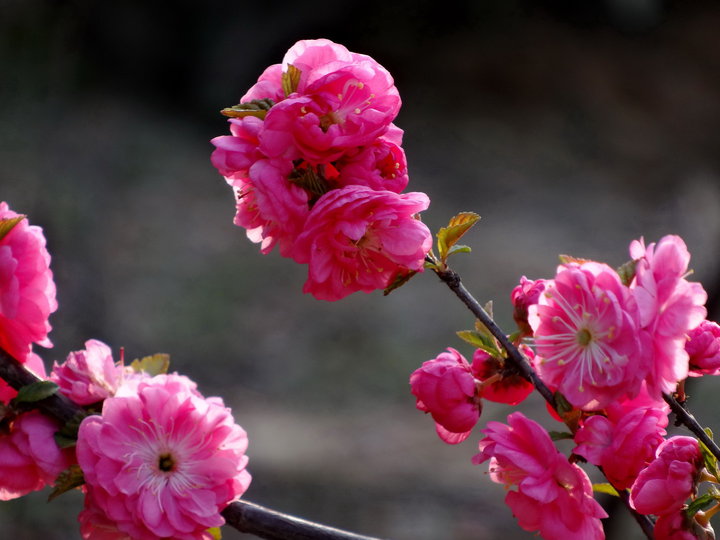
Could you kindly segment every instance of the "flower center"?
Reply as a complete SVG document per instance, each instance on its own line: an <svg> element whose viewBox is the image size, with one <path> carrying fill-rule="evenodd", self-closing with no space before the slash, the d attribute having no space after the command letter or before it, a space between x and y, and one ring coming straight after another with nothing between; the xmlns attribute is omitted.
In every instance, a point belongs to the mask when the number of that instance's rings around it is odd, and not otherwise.
<svg viewBox="0 0 720 540"><path fill-rule="evenodd" d="M160 455L158 462L158 466L160 470L166 472L172 472L175 468L175 461L170 453L165 453Z"/></svg>
<svg viewBox="0 0 720 540"><path fill-rule="evenodd" d="M587 346L592 340L592 335L587 328L583 328L577 332L576 337L578 344L582 346Z"/></svg>

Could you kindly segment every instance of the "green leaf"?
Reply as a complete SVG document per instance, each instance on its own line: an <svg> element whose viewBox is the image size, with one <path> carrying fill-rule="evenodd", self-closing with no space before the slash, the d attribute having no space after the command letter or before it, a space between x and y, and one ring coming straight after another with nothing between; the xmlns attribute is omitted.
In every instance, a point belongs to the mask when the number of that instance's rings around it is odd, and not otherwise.
<svg viewBox="0 0 720 540"><path fill-rule="evenodd" d="M78 413L63 425L54 435L55 441L59 448L68 448L76 446L79 427L83 419L89 415L86 413Z"/></svg>
<svg viewBox="0 0 720 540"><path fill-rule="evenodd" d="M696 513L708 507L717 501L717 495L712 493L706 493L692 501L685 510L686 515L690 520L694 517Z"/></svg>
<svg viewBox="0 0 720 540"><path fill-rule="evenodd" d="M615 488L609 483L593 483L592 486L594 492L608 494L619 498L619 494Z"/></svg>
<svg viewBox="0 0 720 540"><path fill-rule="evenodd" d="M0 219L0 241L19 223L27 217L24 215L19 215L14 217L8 218Z"/></svg>
<svg viewBox="0 0 720 540"><path fill-rule="evenodd" d="M206 531L212 536L213 540L220 540L222 539L222 535L221 530L219 527L212 527L214 528L210 528Z"/></svg>
<svg viewBox="0 0 720 540"><path fill-rule="evenodd" d="M480 216L473 212L461 212L449 220L448 226L440 229L437 234L437 242L440 258L444 263L450 254L450 249L459 241L462 236L480 220Z"/></svg>
<svg viewBox="0 0 720 540"><path fill-rule="evenodd" d="M477 348L481 349L493 356L500 357L501 353L499 348L493 337L470 330L466 330L462 331L458 331L457 334L463 340Z"/></svg>
<svg viewBox="0 0 720 540"><path fill-rule="evenodd" d="M383 295L386 296L406 283L418 272L415 271L409 271L405 273L398 273L393 280L390 285L383 290Z"/></svg>
<svg viewBox="0 0 720 540"><path fill-rule="evenodd" d="M566 440L571 440L575 437L571 433L562 431L549 431L550 436L553 441Z"/></svg>
<svg viewBox="0 0 720 540"><path fill-rule="evenodd" d="M561 417L573 411L574 409L573 405L565 398L566 397L557 390L554 394L557 412Z"/></svg>
<svg viewBox="0 0 720 540"><path fill-rule="evenodd" d="M12 400L12 404L17 405L23 403L33 403L49 397L55 394L58 390L58 385L50 381L43 380L41 381L37 381L23 387L19 390L17 396Z"/></svg>
<svg viewBox="0 0 720 540"><path fill-rule="evenodd" d="M48 498L48 501L52 501L60 495L64 493L85 484L83 473L78 464L71 465L71 467L60 473L55 482L54 487Z"/></svg>
<svg viewBox="0 0 720 540"><path fill-rule="evenodd" d="M580 258L565 254L560 254L559 257L561 264L566 264L573 263L582 264L588 262L592 262L591 260L587 259Z"/></svg>
<svg viewBox="0 0 720 540"><path fill-rule="evenodd" d="M698 440L699 445L703 456L704 462L705 467L709 473L717 478L719 473L718 468L717 460L713 453L709 449L702 441ZM713 431L709 428L703 429L710 439L713 440Z"/></svg>
<svg viewBox="0 0 720 540"><path fill-rule="evenodd" d="M469 253L472 251L470 246L456 244L456 245L453 246L449 248L447 255L448 257L456 253Z"/></svg>
<svg viewBox="0 0 720 540"><path fill-rule="evenodd" d="M629 286L633 280L635 276L636 271L637 261L631 260L617 268L617 272L620 277L622 282L625 286Z"/></svg>
<svg viewBox="0 0 720 540"><path fill-rule="evenodd" d="M219 112L223 115L232 118L240 118L248 116L253 116L264 119L268 111L275 103L269 98L265 98L235 105L231 107L225 108Z"/></svg>
<svg viewBox="0 0 720 540"><path fill-rule="evenodd" d="M168 372L170 361L170 355L162 353L158 353L153 355L134 360L130 366L135 372L144 372L152 376L160 374L164 374Z"/></svg>

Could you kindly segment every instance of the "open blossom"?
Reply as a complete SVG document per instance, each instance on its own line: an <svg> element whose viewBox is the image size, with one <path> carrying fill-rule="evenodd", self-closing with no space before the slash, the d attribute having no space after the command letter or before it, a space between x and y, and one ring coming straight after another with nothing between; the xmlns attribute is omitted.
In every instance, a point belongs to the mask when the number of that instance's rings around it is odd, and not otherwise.
<svg viewBox="0 0 720 540"><path fill-rule="evenodd" d="M511 300L513 307L513 318L523 334L524 335L532 335L532 329L528 322L528 310L530 306L538 303L541 294L545 287L545 280L530 280L522 275L519 285L515 287L511 293Z"/></svg>
<svg viewBox="0 0 720 540"><path fill-rule="evenodd" d="M190 379L177 375L159 375L140 380L126 389L122 385L115 396L105 400L101 416L88 416L80 426L77 447L78 461L85 477L87 493L92 500L91 514L83 519L102 524L114 534L112 527L136 540L155 540L159 538L173 538L187 540L208 539L207 529L225 523L219 512L244 493L251 481L246 469L247 437L243 429L235 423L230 412L219 398L203 399Z"/></svg>
<svg viewBox="0 0 720 540"><path fill-rule="evenodd" d="M690 255L681 237L669 235L662 238L657 244L652 243L646 247L642 239L633 241L630 246L630 255L636 262L635 278L630 286L638 305L643 339L650 358L648 378L648 390L658 396L663 392L673 392L678 382L688 376L688 354L685 349L686 336L689 331L699 325L706 317L705 303L707 295L700 283L689 282L684 278L688 271Z"/></svg>
<svg viewBox="0 0 720 540"><path fill-rule="evenodd" d="M427 361L410 376L411 391L417 399L417 409L431 414L436 424L436 430L441 439L450 444L456 444L465 440L477 422L482 409L481 402L476 390L476 381L467 360L455 349L449 347L446 352L441 353L434 359Z"/></svg>
<svg viewBox="0 0 720 540"><path fill-rule="evenodd" d="M620 490L630 488L638 475L654 458L657 447L663 442L668 422L667 410L655 407L637 407L617 405L609 408L608 416L595 415L585 419L574 438L578 446L572 451L576 454L585 457L589 462L602 468L604 474L614 487Z"/></svg>
<svg viewBox="0 0 720 540"><path fill-rule="evenodd" d="M617 273L607 265L594 262L586 262L581 264L571 263L560 266L554 280L548 280L537 304L529 307L529 322L534 332L538 360L536 364L540 376L548 385L561 391L568 401L577 407L588 410L598 410L617 399L636 396L647 370L638 336L638 323L637 308L630 292L621 282Z"/></svg>
<svg viewBox="0 0 720 540"><path fill-rule="evenodd" d="M377 191L361 186L348 186L328 192L316 203L295 246L293 257L296 261L309 264L308 279L303 290L319 299L335 301L357 291L369 292L387 287L398 274L423 270L425 256L431 247L432 239L429 229L413 216L430 205L427 196L421 193L398 194L388 191Z"/></svg>
<svg viewBox="0 0 720 540"><path fill-rule="evenodd" d="M89 405L103 400L113 395L122 382L123 378L123 366L114 363L111 349L105 344L97 340L88 340L85 344L85 349L71 352L64 363L59 365L55 362L49 379L59 385L60 391L76 403L82 405Z"/></svg>
<svg viewBox="0 0 720 540"><path fill-rule="evenodd" d="M505 499L522 528L528 531L536 531L547 540L565 540L571 538L594 540L605 538L600 519L608 516L593 498L591 483L584 471L567 460L554 446L547 431L535 422L526 418L522 413L516 412L508 416L508 425L490 421L483 431L487 436L479 444L480 453L472 460L476 465L489 460L489 476L494 482L518 489L508 491Z"/></svg>
<svg viewBox="0 0 720 540"><path fill-rule="evenodd" d="M687 341L685 345L685 350L689 357L689 376L716 375L720 374L720 325L712 321L706 320L689 332Z"/></svg>
<svg viewBox="0 0 720 540"><path fill-rule="evenodd" d="M27 219L23 219L6 234L0 238L0 347L21 362L24 362L30 352L33 343L48 347L53 346L47 335L51 329L48 316L57 309L56 291L52 272L49 267L50 256L46 248L46 242L40 227L29 225ZM18 214L11 210L5 202L0 202L0 221L16 218Z"/></svg>
<svg viewBox="0 0 720 540"><path fill-rule="evenodd" d="M689 496L694 493L699 472L702 468L703 460L699 445L696 439L684 436L675 436L663 442L656 450L656 458L645 469L641 471L631 489L630 502L639 513L660 515L674 512L681 508Z"/></svg>
<svg viewBox="0 0 720 540"><path fill-rule="evenodd" d="M60 427L56 421L35 410L21 414L11 421L8 427L9 433L0 435L0 500L10 500L40 489L54 482L58 474L70 466L72 462L72 450L60 450L53 437Z"/></svg>

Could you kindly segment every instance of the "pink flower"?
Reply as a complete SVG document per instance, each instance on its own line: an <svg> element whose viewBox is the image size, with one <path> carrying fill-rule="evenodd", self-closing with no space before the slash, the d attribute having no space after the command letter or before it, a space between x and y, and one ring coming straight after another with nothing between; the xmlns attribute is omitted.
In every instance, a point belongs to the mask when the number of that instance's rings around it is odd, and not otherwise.
<svg viewBox="0 0 720 540"><path fill-rule="evenodd" d="M720 374L720 325L712 321L706 320L689 332L688 339L685 345L685 350L689 357L689 375L695 377L705 375L716 375Z"/></svg>
<svg viewBox="0 0 720 540"><path fill-rule="evenodd" d="M138 382L125 389L121 386L115 396L104 400L102 416L89 416L80 426L77 448L78 461L84 473L87 492L94 502L94 512L102 512L109 523L133 539L144 540L170 537L180 539L206 539L206 529L225 523L220 513L230 502L239 498L249 486L250 476L245 469L247 437L243 429L235 423L229 411L219 398L204 399L197 391L194 383L185 377L174 375L159 375Z"/></svg>
<svg viewBox="0 0 720 540"><path fill-rule="evenodd" d="M654 530L654 536L655 540L715 540L714 532L709 522L706 527L701 526L696 520L687 518L684 507L671 513L660 515L655 523Z"/></svg>
<svg viewBox="0 0 720 540"><path fill-rule="evenodd" d="M0 436L0 500L10 500L41 489L54 482L58 474L70 466L72 462L72 452L68 450L61 450L55 442L54 435L59 428L58 423L36 411L30 411L19 415L9 423L9 434Z"/></svg>
<svg viewBox="0 0 720 540"><path fill-rule="evenodd" d="M699 283L691 283L686 280L690 255L683 240L677 236L665 236L657 243L645 247L643 240L633 241L630 246L630 255L636 262L636 272L631 288L639 308L641 327L646 348L650 355L648 390L658 396L663 392L673 392L678 382L688 376L688 354L685 350L686 335L689 330L699 325L706 317L705 303L707 294Z"/></svg>
<svg viewBox="0 0 720 540"><path fill-rule="evenodd" d="M476 381L467 360L455 349L449 347L446 352L441 353L434 359L427 361L410 376L411 391L417 399L417 409L431 414L436 424L436 430L441 439L450 444L456 444L465 440L477 422L482 409L480 398L476 394Z"/></svg>
<svg viewBox="0 0 720 540"><path fill-rule="evenodd" d="M114 521L110 520L103 511L97 504L87 489L83 488L85 492L84 509L79 513L78 518L81 535L84 540L134 540L129 535L119 530Z"/></svg>
<svg viewBox="0 0 720 540"><path fill-rule="evenodd" d="M519 285L515 287L511 293L511 301L514 308L513 317L523 335L532 336L532 329L528 322L528 310L530 306L538 303L541 294L545 288L545 284L546 280L528 280L525 276L521 276Z"/></svg>
<svg viewBox="0 0 720 540"><path fill-rule="evenodd" d="M253 163L265 157L259 150L259 138L263 125L263 121L255 117L250 116L242 118L229 118L230 127L232 135L215 137L211 142L216 148L211 157L212 163L221 174L233 185L232 180L236 178L247 178L248 172Z"/></svg>
<svg viewBox="0 0 720 540"><path fill-rule="evenodd" d="M515 405L523 401L534 389L533 384L507 366L505 361L494 357L481 349L477 349L473 355L472 370L474 376L483 383L494 377L499 375L499 380L482 385L481 397L490 401ZM530 348L524 345L520 345L519 349L532 363L534 359L534 353Z"/></svg>
<svg viewBox="0 0 720 540"><path fill-rule="evenodd" d="M607 265L594 262L572 263L560 266L555 279L546 281L546 287L537 304L529 307L529 322L534 331L539 375L549 386L559 389L572 405L582 409L599 410L615 400L636 395L647 370L637 334L638 330L637 308L630 292L621 282L616 272Z"/></svg>
<svg viewBox="0 0 720 540"><path fill-rule="evenodd" d="M303 290L319 299L335 301L357 291L369 292L387 287L397 275L411 271L422 271L425 257L432 244L431 231L413 215L429 207L429 199L422 193L397 194L389 191L377 191L361 186L348 186L327 193L317 201L308 218L304 230L297 239L293 257L298 263L309 263L308 279Z"/></svg>
<svg viewBox="0 0 720 540"><path fill-rule="evenodd" d="M339 171L338 183L340 187L348 185L363 185L378 190L386 190L400 193L407 185L409 181L405 153L401 147L381 136L368 146L360 147L356 150L347 152L336 164Z"/></svg>
<svg viewBox="0 0 720 540"><path fill-rule="evenodd" d="M593 498L591 484L586 474L576 465L570 463L554 446L547 432L537 423L528 419L521 413L515 412L508 416L508 425L497 422L489 422L483 432L488 436L479 443L480 453L473 458L475 465L490 460L489 469L490 477L494 482L504 484L506 488L517 487L517 491L509 491L505 499L524 530L538 531L545 540L574 538L591 540L605 538L600 519L608 516Z"/></svg>
<svg viewBox="0 0 720 540"><path fill-rule="evenodd" d="M32 342L47 347L53 346L47 335L52 328L48 321L49 315L57 309L56 291L52 272L49 267L50 259L41 227L29 225L27 220L23 219L12 228L4 237L0 238L0 348L23 363L31 350ZM6 220L19 216L4 202L0 202L0 220Z"/></svg>
<svg viewBox="0 0 720 540"><path fill-rule="evenodd" d="M597 415L587 418L576 433L574 439L578 446L572 451L576 454L584 457L591 463L601 467L605 475L615 488L621 490L629 488L643 469L654 459L656 448L663 442L668 419L666 410L652 407L638 408L624 408L619 406L606 416Z"/></svg>
<svg viewBox="0 0 720 540"><path fill-rule="evenodd" d="M59 385L60 391L76 403L82 405L88 405L99 402L115 394L123 378L123 366L114 364L111 349L105 344L96 340L88 340L85 344L85 350L76 351L69 354L66 362L60 365L55 362L49 379Z"/></svg>
<svg viewBox="0 0 720 540"><path fill-rule="evenodd" d="M694 438L683 436L675 436L663 442L656 450L656 458L643 470L639 474L631 489L630 502L639 513L660 515L674 512L682 507L686 499L694 493L698 474L703 465L703 459L698 443Z"/></svg>

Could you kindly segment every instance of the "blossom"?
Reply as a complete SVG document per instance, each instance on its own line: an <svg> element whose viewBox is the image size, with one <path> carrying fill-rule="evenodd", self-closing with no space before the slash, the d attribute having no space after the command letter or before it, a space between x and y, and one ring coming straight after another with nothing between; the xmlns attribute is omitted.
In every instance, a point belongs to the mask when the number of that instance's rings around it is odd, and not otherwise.
<svg viewBox="0 0 720 540"><path fill-rule="evenodd" d="M519 285L515 287L511 293L511 300L513 307L513 318L520 329L523 335L532 335L532 329L528 322L528 310L531 305L537 304L541 294L545 287L545 280L541 279L537 280L530 280L522 275Z"/></svg>
<svg viewBox="0 0 720 540"><path fill-rule="evenodd" d="M481 385L481 397L490 401L515 405L523 401L533 391L534 385L508 366L506 361L495 357L480 348L474 352L471 369L473 374L477 379L485 384ZM519 349L532 363L534 359L534 354L531 348L521 344Z"/></svg>
<svg viewBox="0 0 720 540"><path fill-rule="evenodd" d="M319 199L313 208L294 247L293 258L300 263L309 263L308 278L303 290L319 299L335 301L357 291L369 292L388 287L396 276L411 271L423 271L425 256L433 244L430 230L413 215L429 207L429 199L422 193L397 194L389 191L377 191L361 186L348 186L329 192Z"/></svg>
<svg viewBox="0 0 720 540"><path fill-rule="evenodd" d="M586 458L589 462L602 468L604 474L614 487L620 490L630 488L640 472L655 458L655 451L664 439L668 422L667 412L664 408L648 407L639 408L616 406L607 416L595 415L584 420L574 439L578 446L572 452Z"/></svg>
<svg viewBox="0 0 720 540"><path fill-rule="evenodd" d="M239 498L249 486L250 476L245 469L247 437L243 429L235 423L230 412L219 398L203 398L188 378L173 374L141 379L127 388L121 386L115 396L104 400L102 416L91 416L84 419L80 427L77 446L78 461L85 477L87 491L93 502L92 511L104 514L103 522L134 539L145 540L170 537L180 539L206 539L206 529L225 523L220 513L230 502Z"/></svg>
<svg viewBox="0 0 720 540"><path fill-rule="evenodd" d="M688 354L685 349L686 334L705 319L707 294L699 283L688 282L685 277L688 271L690 255L681 237L669 235L662 238L657 244L652 243L646 247L642 239L633 241L630 246L630 255L636 262L636 270L634 279L630 286L638 305L643 339L650 357L649 370L647 378L649 391L658 396L663 392L673 392L678 382L688 376Z"/></svg>
<svg viewBox="0 0 720 540"><path fill-rule="evenodd" d="M716 375L720 374L720 325L712 321L706 320L689 332L687 341L685 345L685 351L689 357L689 376Z"/></svg>
<svg viewBox="0 0 720 540"><path fill-rule="evenodd" d="M593 498L591 483L584 471L567 460L554 446L547 431L535 422L527 418L522 413L516 412L508 416L508 425L491 421L483 431L487 436L479 444L480 453L473 458L475 465L489 460L490 478L497 483L504 484L506 488L518 488L508 491L505 499L523 530L538 531L545 540L573 538L596 539L604 538L600 519L608 516Z"/></svg>
<svg viewBox="0 0 720 540"><path fill-rule="evenodd" d="M76 403L82 405L88 405L99 402L113 395L122 382L123 376L123 366L114 364L111 349L105 344L97 340L87 340L85 344L85 349L70 353L63 364L54 363L50 378L54 382L59 386L60 391Z"/></svg>
<svg viewBox="0 0 720 540"><path fill-rule="evenodd" d="M456 444L465 440L477 422L482 409L480 398L476 394L476 381L467 360L456 350L449 347L446 352L440 353L436 358L427 361L410 376L411 391L417 399L416 405L419 410L430 413L436 424L436 430L441 439L450 444Z"/></svg>
<svg viewBox="0 0 720 540"><path fill-rule="evenodd" d="M617 273L607 265L594 262L570 263L560 266L554 280L548 280L537 304L529 307L529 322L534 332L538 360L536 364L540 376L545 383L561 391L570 403L577 407L588 410L598 410L615 400L636 395L647 370L637 334L638 326L637 308L630 292L621 282Z"/></svg>
<svg viewBox="0 0 720 540"><path fill-rule="evenodd" d="M637 511L643 514L652 514L659 515L672 513L682 507L685 501L695 490L698 473L702 468L703 459L698 443L694 438L683 436L676 436L668 439L658 446L655 459L644 469L640 472L631 489L630 502Z"/></svg>
<svg viewBox="0 0 720 540"><path fill-rule="evenodd" d="M233 179L247 178L250 167L258 160L266 157L259 151L259 138L263 125L263 120L252 116L241 118L229 118L231 135L216 137L210 141L217 148L211 155L211 162L216 168L228 181L233 186Z"/></svg>
<svg viewBox="0 0 720 540"><path fill-rule="evenodd" d="M29 225L27 219L23 219L16 224L4 236L0 235L0 348L21 362L25 362L33 343L51 348L52 344L48 337L51 327L48 321L49 315L57 309L56 290L52 272L49 267L50 256L46 248L46 243L41 227ZM9 208L5 202L0 202L0 223L20 216Z"/></svg>
<svg viewBox="0 0 720 540"><path fill-rule="evenodd" d="M70 466L72 462L72 454L70 450L61 450L55 442L54 435L59 428L58 422L34 410L19 415L10 421L7 427L10 433L0 436L0 500L10 500L41 489L54 482L58 474Z"/></svg>
<svg viewBox="0 0 720 540"><path fill-rule="evenodd" d="M395 143L381 136L370 144L348 152L337 162L338 176L337 182L340 187L347 185L364 185L373 189L391 191L399 193L406 187L409 181L405 154L399 143Z"/></svg>
<svg viewBox="0 0 720 540"><path fill-rule="evenodd" d="M694 519L688 518L685 512L685 506L668 514L659 515L653 530L655 540L715 540L715 535L712 527L709 523L703 526Z"/></svg>

